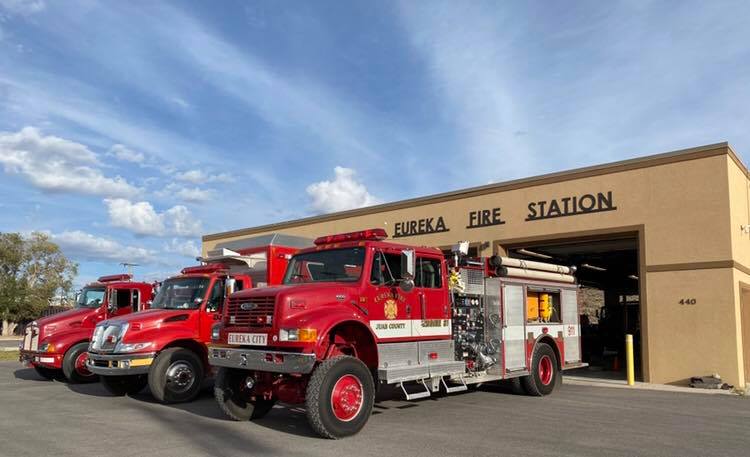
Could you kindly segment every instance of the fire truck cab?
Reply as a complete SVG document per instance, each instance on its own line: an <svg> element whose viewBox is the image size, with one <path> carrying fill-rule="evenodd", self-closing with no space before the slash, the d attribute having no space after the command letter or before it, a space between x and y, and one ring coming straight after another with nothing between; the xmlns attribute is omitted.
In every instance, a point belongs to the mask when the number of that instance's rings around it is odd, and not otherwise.
<svg viewBox="0 0 750 457"><path fill-rule="evenodd" d="M224 248L210 252L206 258L199 258L201 265L184 268L179 275L168 278L161 284L150 310L104 321L97 326L89 348L88 370L99 375L105 389L117 396L137 393L148 385L153 396L160 402L171 403L190 401L199 393L203 380L212 373L207 362L206 344L217 331L226 295L231 292L280 282L288 260L297 249L278 245L266 245L241 249L237 252Z"/></svg>
<svg viewBox="0 0 750 457"><path fill-rule="evenodd" d="M209 363L218 367L214 394L222 410L234 420L258 419L270 411L276 401L306 405L308 421L316 432L325 438L338 438L357 433L369 419L378 384L398 385L407 400L427 397L441 390L450 393L468 389L468 385L518 378L528 395L551 394L563 369L581 366L576 289L572 268L535 262L522 262L495 256L487 259L468 259L465 254L468 243L457 246L455 257L449 262L438 249L408 246L384 241L387 235L381 228L317 238L314 248L301 250L291 259L281 286L233 293L228 299L218 337L209 347Z"/></svg>
<svg viewBox="0 0 750 457"><path fill-rule="evenodd" d="M86 368L87 348L97 323L105 319L122 316L148 308L153 295L154 284L131 281L132 277L128 273L100 277L96 282L86 285L78 295L74 309L36 320L26 327L25 336L20 348L20 361L30 364L38 374L47 379L53 379L63 375L69 382L87 382L96 380L96 376Z"/></svg>

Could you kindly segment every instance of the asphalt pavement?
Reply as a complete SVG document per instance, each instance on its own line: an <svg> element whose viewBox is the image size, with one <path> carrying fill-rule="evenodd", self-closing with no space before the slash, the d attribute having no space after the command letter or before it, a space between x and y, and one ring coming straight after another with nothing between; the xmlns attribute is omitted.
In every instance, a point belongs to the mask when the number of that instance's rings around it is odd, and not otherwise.
<svg viewBox="0 0 750 457"><path fill-rule="evenodd" d="M750 448L750 399L743 397L619 389L565 384L548 397L536 398L512 394L507 386L411 402L387 395L376 404L372 417L360 435L337 441L320 439L309 429L302 408L278 406L262 420L240 423L227 420L219 410L207 388L196 402L178 405L155 404L147 390L133 397L110 397L100 384L70 385L57 381L43 381L34 371L14 362L0 362L0 455L9 457L50 455L61 456L257 456L493 456L747 456Z"/></svg>

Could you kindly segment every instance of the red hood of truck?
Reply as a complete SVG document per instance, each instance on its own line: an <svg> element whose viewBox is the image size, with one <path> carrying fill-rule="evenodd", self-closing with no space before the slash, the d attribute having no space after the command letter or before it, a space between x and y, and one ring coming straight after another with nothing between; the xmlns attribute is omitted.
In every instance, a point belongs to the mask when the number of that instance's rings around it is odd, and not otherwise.
<svg viewBox="0 0 750 457"><path fill-rule="evenodd" d="M60 325L64 325L76 322L81 321L86 317L96 314L99 308L76 308L35 320L40 327L51 324Z"/></svg>
<svg viewBox="0 0 750 457"><path fill-rule="evenodd" d="M179 317L185 315L188 319L193 313L198 312L198 309L150 309L142 311L112 318L112 321L132 323L137 322L149 327L155 324Z"/></svg>
<svg viewBox="0 0 750 457"><path fill-rule="evenodd" d="M248 289L234 293L231 297L239 299L260 296L274 296L279 294L288 292L297 295L304 295L326 290L356 287L359 284L356 282L321 282L317 283L303 283L287 285L281 285Z"/></svg>

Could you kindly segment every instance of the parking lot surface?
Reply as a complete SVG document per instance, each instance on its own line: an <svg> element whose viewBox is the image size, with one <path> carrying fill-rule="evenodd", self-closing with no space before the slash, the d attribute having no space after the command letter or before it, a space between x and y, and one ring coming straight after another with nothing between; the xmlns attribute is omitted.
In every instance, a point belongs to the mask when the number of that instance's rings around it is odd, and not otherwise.
<svg viewBox="0 0 750 457"><path fill-rule="evenodd" d="M41 380L34 371L14 362L0 362L0 456L81 456L106 455L129 456L218 456L263 455L286 456L560 456L747 456L750 448L750 399L736 396L717 396L565 385L549 397L535 398L513 394L506 388L484 388L479 391L408 403L394 396L378 401L368 424L359 435L338 441L323 440L312 434L301 408L277 407L265 418L255 422L237 423L226 419L215 404L208 388L196 402L169 406L154 403L147 389L134 397L111 397L99 384L75 385Z"/></svg>

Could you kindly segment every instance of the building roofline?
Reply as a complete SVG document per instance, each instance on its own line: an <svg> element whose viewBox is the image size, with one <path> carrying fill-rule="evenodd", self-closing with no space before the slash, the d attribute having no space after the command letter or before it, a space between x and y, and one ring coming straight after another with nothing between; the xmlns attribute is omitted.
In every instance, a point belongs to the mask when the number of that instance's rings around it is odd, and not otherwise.
<svg viewBox="0 0 750 457"><path fill-rule="evenodd" d="M408 199L366 207L259 226L204 235L202 241L209 241L264 232L281 230L294 227L401 209L407 207L419 206L453 200L541 185L644 168L673 163L706 158L726 154L735 162L746 175L750 175L747 169L727 141L713 144L602 164L507 181Z"/></svg>

